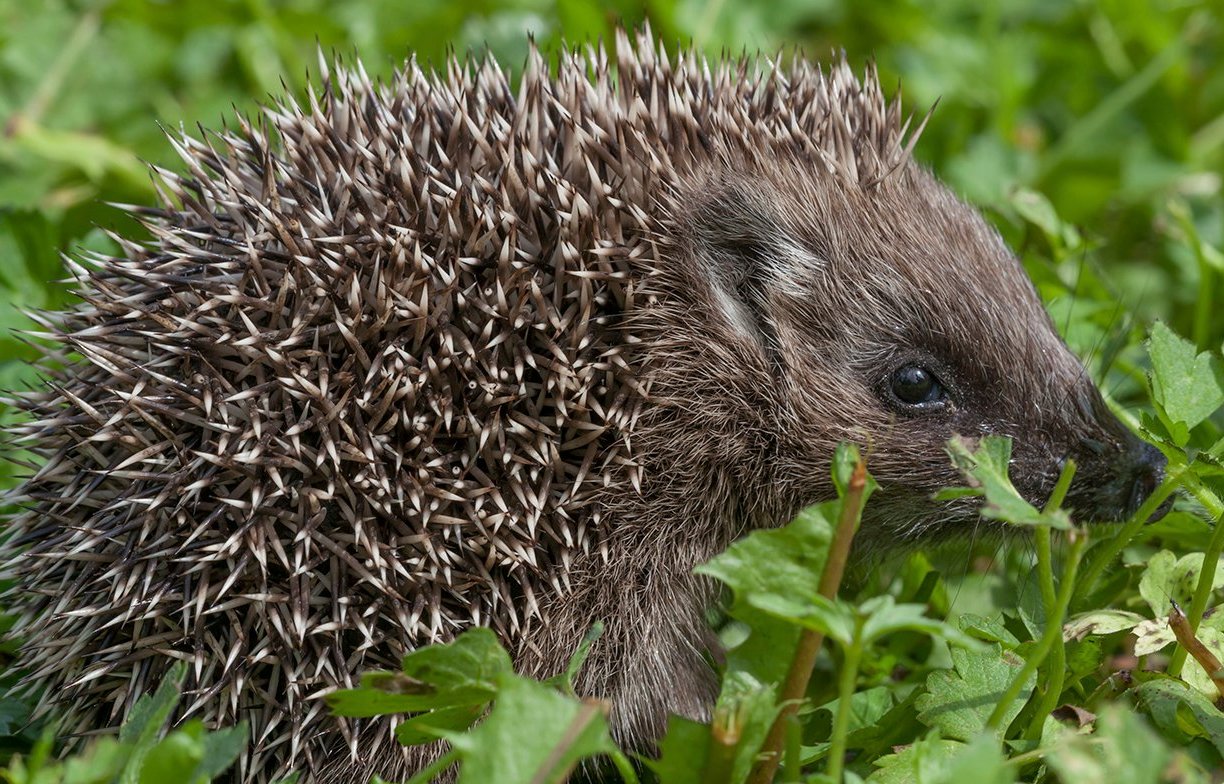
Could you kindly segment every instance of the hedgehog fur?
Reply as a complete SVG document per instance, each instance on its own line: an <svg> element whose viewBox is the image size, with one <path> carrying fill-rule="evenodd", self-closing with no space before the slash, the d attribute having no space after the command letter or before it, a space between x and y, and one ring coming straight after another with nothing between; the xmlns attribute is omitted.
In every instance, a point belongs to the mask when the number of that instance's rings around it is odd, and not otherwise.
<svg viewBox="0 0 1224 784"><path fill-rule="evenodd" d="M555 72L533 51L516 88L494 61L451 61L443 74L409 64L381 86L359 67L328 66L304 105L288 100L225 132L173 138L185 173L156 169L160 207L130 207L152 239L116 239L123 252L71 261L82 303L66 313L42 314L47 386L25 395L18 445L36 455L4 553L30 684L83 730L116 725L177 660L190 664L183 714L220 726L249 721L252 742L239 777L256 782L299 768L307 781L352 782L402 775L420 762L394 745L390 723L331 718L319 696L373 668L395 668L403 653L480 623L496 630L527 674L556 674L594 619L608 624L578 682L582 691L611 699L617 738L638 748L658 737L670 712L702 719L713 697L704 614L714 590L691 571L747 528L781 522L804 504L828 496L827 459L837 441L872 433L886 502L865 539L909 539L936 527L969 529L971 513L930 506L929 491L957 481L940 448L952 431L1029 436L1033 494L1049 488L1053 458L1073 453L1069 434L1094 433L1119 455L1132 448L1046 320L1031 284L992 231L912 161L898 103L886 100L871 68L860 82L843 60L825 71L807 62L706 61L689 50L670 56L643 30L637 42L561 53ZM1001 391L964 406L978 417L913 431L847 368L886 361L924 312L938 314L930 351L972 353L983 368L1019 361L1049 389L1020 402Z"/></svg>

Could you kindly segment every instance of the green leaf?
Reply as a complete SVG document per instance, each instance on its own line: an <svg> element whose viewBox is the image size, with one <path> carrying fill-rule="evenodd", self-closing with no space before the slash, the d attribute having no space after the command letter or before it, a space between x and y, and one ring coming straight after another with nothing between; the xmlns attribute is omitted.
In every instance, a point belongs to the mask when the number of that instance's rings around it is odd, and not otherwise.
<svg viewBox="0 0 1224 784"><path fill-rule="evenodd" d="M1105 710L1098 716L1092 736L1072 736L1067 742L1053 745L1045 755L1046 761L1063 782L1100 782L1104 784L1158 784L1167 780L1162 776L1172 754L1170 749L1134 713L1116 706L1106 706Z"/></svg>
<svg viewBox="0 0 1224 784"><path fill-rule="evenodd" d="M92 744L81 754L64 761L62 769L62 784L109 784L114 781L127 763L131 753L131 746L118 743L114 738L103 738ZM47 779L39 779L40 784Z"/></svg>
<svg viewBox="0 0 1224 784"><path fill-rule="evenodd" d="M848 731L848 748L858 748L855 744L856 733L866 729L874 729L896 706L893 688L885 686L878 686L854 693L851 698ZM820 737L829 736L841 699L834 699L816 708L813 712L813 719L808 723L820 729ZM824 743L818 754L810 759L823 758L830 744Z"/></svg>
<svg viewBox="0 0 1224 784"><path fill-rule="evenodd" d="M1081 640L1090 635L1105 635L1131 629L1148 619L1136 613L1121 610L1103 609L1080 614L1076 616L1064 625L1064 635L1065 639Z"/></svg>
<svg viewBox="0 0 1224 784"><path fill-rule="evenodd" d="M144 760L139 773L139 784L168 784L173 781L194 784L199 778L194 774L203 757L204 752L202 740L203 726L196 721L178 731L172 733L150 750Z"/></svg>
<svg viewBox="0 0 1224 784"><path fill-rule="evenodd" d="M1148 604L1155 616L1162 619L1168 616L1173 600L1183 606L1188 606L1196 586L1204 560L1204 553L1190 553L1180 557L1167 550L1162 550L1149 559L1139 582L1139 593ZM1213 579L1213 589L1224 586L1224 562L1216 564Z"/></svg>
<svg viewBox="0 0 1224 784"><path fill-rule="evenodd" d="M672 715L668 720L667 731L660 745L661 752L658 760L645 759L646 766L665 784L704 784L703 771L711 742L710 726Z"/></svg>
<svg viewBox="0 0 1224 784"><path fill-rule="evenodd" d="M880 758L874 762L880 768L867 777L868 784L925 784L938 776L949 767L958 754L966 747L964 743L940 738L937 732L931 731L925 738L921 738L897 752Z"/></svg>
<svg viewBox="0 0 1224 784"><path fill-rule="evenodd" d="M1059 529L1070 529L1070 519L1061 509L1048 514L1039 510L1022 497L1007 476L1011 453L1011 439L1003 437L987 436L980 439L975 452L963 438L952 438L946 445L953 462L971 485L970 492L957 488L942 491L936 495L936 499L945 500L971 495L979 495L986 498L981 510L982 516L1018 525L1034 526L1047 525Z"/></svg>
<svg viewBox="0 0 1224 784"><path fill-rule="evenodd" d="M395 730L397 741L404 745L418 745L431 742L444 737L449 733L466 730L478 720L485 710L485 703L470 704L447 708L441 708L413 716L400 723Z"/></svg>
<svg viewBox="0 0 1224 784"><path fill-rule="evenodd" d="M152 696L145 694L138 699L128 719L120 729L119 740L124 743L134 743L137 747L151 746L154 739L163 729L180 696L179 688L186 674L186 665L179 661L164 676L156 691Z"/></svg>
<svg viewBox="0 0 1224 784"><path fill-rule="evenodd" d="M731 772L723 780L732 781L744 781L779 710L776 704L776 690L772 685L762 683L747 672L729 672L724 678L721 691L715 706L711 734L711 754L717 754L719 760L729 766ZM722 778L724 771L706 770L707 775ZM714 748L721 742L730 747L719 752Z"/></svg>
<svg viewBox="0 0 1224 784"><path fill-rule="evenodd" d="M989 618L975 614L963 614L958 620L959 628L972 637L987 642L999 643L1005 649L1013 649L1021 643L1004 625L1001 618Z"/></svg>
<svg viewBox="0 0 1224 784"><path fill-rule="evenodd" d="M120 728L119 740L132 746L130 756L120 776L120 784L136 784L140 779L141 771L147 756L153 749L180 697L180 686L186 674L186 664L178 661L167 673L153 696L144 695L139 698L126 723Z"/></svg>
<svg viewBox="0 0 1224 784"><path fill-rule="evenodd" d="M790 665L789 657L778 653L782 651L794 651L798 643L802 628L792 622L757 609L747 604L740 604L736 609L734 623L738 623L747 635L737 644L729 646L726 657L726 667L728 671L748 672L762 682L780 683L785 677Z"/></svg>
<svg viewBox="0 0 1224 784"><path fill-rule="evenodd" d="M966 741L987 732L986 723L999 700L1023 666L1023 661L1014 653L995 645L986 651L974 651L958 648L951 650L954 670L940 670L929 674L926 683L926 691L916 702L919 720L940 732L943 737ZM1031 693L1036 681L1035 673L1028 681L993 735L1001 739L1007 727L1023 707Z"/></svg>
<svg viewBox="0 0 1224 784"><path fill-rule="evenodd" d="M206 733L203 737L202 756L194 772L195 777L210 781L229 768L238 758L246 746L249 730L245 721L234 727L220 729Z"/></svg>
<svg viewBox="0 0 1224 784"><path fill-rule="evenodd" d="M817 595L840 502L827 502L806 508L789 524L779 529L755 531L733 544L723 553L695 569L697 573L714 577L727 584L734 592L735 602L730 611L736 616L736 607L753 595L766 594L780 597Z"/></svg>
<svg viewBox="0 0 1224 784"><path fill-rule="evenodd" d="M1220 755L1224 756L1224 716L1207 697L1179 680L1162 676L1155 676L1137 685L1133 691L1137 707L1151 717L1157 729L1166 739L1180 746L1186 745L1195 738L1203 738L1212 744Z"/></svg>
<svg viewBox="0 0 1224 784"><path fill-rule="evenodd" d="M337 715L363 717L485 704L497 694L499 678L512 670L511 661L494 632L484 627L475 627L465 632L450 643L424 647L404 656L402 673L379 671L362 674L359 688L334 692L326 697L327 703Z"/></svg>
<svg viewBox="0 0 1224 784"><path fill-rule="evenodd" d="M959 629L941 620L926 617L926 606L917 604L897 604L892 596L887 594L866 600L858 606L858 612L863 619L861 637L864 644L868 644L885 636L903 631L913 631L941 639L951 644L975 650L982 650L982 643Z"/></svg>
<svg viewBox="0 0 1224 784"><path fill-rule="evenodd" d="M1193 343L1180 337L1162 322L1156 322L1152 327L1148 344L1152 367L1151 377L1153 397L1162 419L1169 427L1175 443L1183 448L1188 441L1188 431L1209 417L1224 404L1224 366L1217 357L1207 352L1198 353Z"/></svg>
<svg viewBox="0 0 1224 784"><path fill-rule="evenodd" d="M970 741L968 745L958 749L956 754L949 760L945 766L928 779L923 779L933 784L1011 784L1017 780L1018 769L1016 765L1009 764L998 742L989 736L981 735Z"/></svg>
<svg viewBox="0 0 1224 784"><path fill-rule="evenodd" d="M595 703L584 703L560 693L546 685L510 674L504 674L495 704L487 719L468 733L452 733L446 736L461 758L459 784L483 784L496 781L500 784L560 784L579 760L615 750L601 706Z"/></svg>
<svg viewBox="0 0 1224 784"><path fill-rule="evenodd" d="M856 639L858 614L854 606L841 600L830 600L818 594L793 598L772 594L754 594L749 596L749 602L758 609L790 622L821 633L843 645L849 645Z"/></svg>

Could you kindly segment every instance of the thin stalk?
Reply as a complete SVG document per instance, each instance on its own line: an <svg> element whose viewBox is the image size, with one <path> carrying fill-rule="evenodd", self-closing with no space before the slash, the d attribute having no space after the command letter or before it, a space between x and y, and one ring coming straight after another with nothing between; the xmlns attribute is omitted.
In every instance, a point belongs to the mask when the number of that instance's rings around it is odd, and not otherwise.
<svg viewBox="0 0 1224 784"><path fill-rule="evenodd" d="M1189 484L1189 490L1216 520L1212 536L1206 549L1194 593L1186 616L1191 630L1196 633L1212 592L1216 570L1221 554L1224 550L1224 503L1212 492L1200 484L1195 476ZM1179 676L1188 654L1184 646L1179 645L1171 657L1167 671L1170 676Z"/></svg>
<svg viewBox="0 0 1224 784"><path fill-rule="evenodd" d="M712 784L730 784L733 772L736 748L740 740L743 726L742 703L734 702L716 710L711 723L710 743L701 773L700 780Z"/></svg>
<svg viewBox="0 0 1224 784"><path fill-rule="evenodd" d="M768 784L772 782L778 767L789 721L795 716L804 697L823 639L823 634L806 628L802 633L785 680L778 698L781 708L762 746L758 760L748 780L748 784ZM860 459L856 465L847 486L838 523L818 588L820 595L830 599L835 598L843 576L851 544L861 515L867 478L865 463Z"/></svg>
<svg viewBox="0 0 1224 784"><path fill-rule="evenodd" d="M1069 536L1071 543L1059 588L1055 612L1047 616L1043 635L1002 697L987 721L987 729L997 730L1007 712L1022 690L1024 685L1046 658L1056 643L1061 642L1063 623L1073 590L1077 570L1087 542L1087 536L1080 532L1071 532Z"/></svg>
<svg viewBox="0 0 1224 784"><path fill-rule="evenodd" d="M622 779L623 784L640 784L635 770L631 762L622 750L618 748L613 748L608 754L614 766Z"/></svg>
<svg viewBox="0 0 1224 784"><path fill-rule="evenodd" d="M1224 698L1224 675L1220 674L1224 667L1213 651L1200 641L1191 629L1186 616L1176 602L1171 602L1171 609L1167 621L1169 627L1174 633L1181 650L1187 651L1201 666L1216 687L1217 699Z"/></svg>
<svg viewBox="0 0 1224 784"><path fill-rule="evenodd" d="M1061 639L1053 646L1044 668L1046 675L1046 683L1029 726L1024 737L1028 740L1040 740L1045 724L1045 720L1058 706L1058 701L1064 686L1067 666L1065 645Z"/></svg>
<svg viewBox="0 0 1224 784"><path fill-rule="evenodd" d="M797 717L792 717L787 726L787 735L782 777L784 782L800 782L802 778L801 767L802 740L801 727Z"/></svg>
<svg viewBox="0 0 1224 784"><path fill-rule="evenodd" d="M856 641L845 647L845 656L839 676L839 686L838 693L839 701L832 734L825 777L836 784L842 781L844 762L851 715L851 703L862 653L862 646Z"/></svg>
<svg viewBox="0 0 1224 784"><path fill-rule="evenodd" d="M1082 599L1086 599L1090 597L1102 572L1121 552L1140 531L1154 513L1184 480L1187 472L1186 466L1178 465L1171 469L1161 484L1118 532L1115 536L1094 548L1082 574L1076 595Z"/></svg>
<svg viewBox="0 0 1224 784"><path fill-rule="evenodd" d="M1045 690L1025 737L1031 739L1039 739L1045 718L1055 707L1065 679L1065 647L1059 642L1054 647L1045 670L1046 675ZM1053 575L1051 531L1049 526L1039 526L1034 534L1036 548L1038 581L1047 619L1056 611L1056 591ZM1076 471L1076 463L1068 459L1044 508L1047 513L1056 511L1061 507Z"/></svg>

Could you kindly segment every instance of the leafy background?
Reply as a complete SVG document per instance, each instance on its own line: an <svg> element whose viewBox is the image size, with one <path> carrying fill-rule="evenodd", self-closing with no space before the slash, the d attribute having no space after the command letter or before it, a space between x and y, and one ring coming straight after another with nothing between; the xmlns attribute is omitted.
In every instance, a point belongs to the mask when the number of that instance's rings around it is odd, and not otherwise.
<svg viewBox="0 0 1224 784"><path fill-rule="evenodd" d="M825 0L477 1L176 0L91 2L0 0L0 389L34 384L33 351L17 331L34 326L25 310L60 307L71 301L60 253L113 250L107 231L130 234L139 230L110 203L144 203L155 198L145 162L177 166L163 127L215 127L287 91L301 96L321 51L349 60L358 55L373 75L386 75L409 54L438 65L454 53L488 50L511 68L525 57L528 33L545 49L610 35L618 23L637 25L646 17L667 46L690 40L709 55L786 51L819 58L841 49L859 66L874 58L886 85L901 84L907 108L920 116L939 101L915 154L991 218L1024 260L1057 324L1114 401L1182 447L1209 446L1219 438L1224 392L1210 381L1155 392L1215 416L1179 436L1165 409L1149 405L1147 334L1157 318L1193 345L1183 347L1170 332L1156 336L1193 363L1195 350L1219 353L1224 336L1224 200L1224 68L1219 67L1224 31L1218 4L1153 0L945 0L938 2ZM1209 529L1184 511L1157 525L1122 554L1127 568L1109 574L1112 593L1094 603L1078 595L1079 611L1111 603L1157 616L1171 588L1142 587L1143 566L1151 559L1167 585L1192 581L1203 565L1173 553L1205 548ZM899 569L900 594L920 597L938 613L1000 617L1000 608L1017 606L1033 561L1022 551L990 562L967 559L933 591L921 590L923 554ZM868 694L918 655L898 643L865 660L862 682ZM21 705L0 698L0 736L7 747L23 748ZM1099 645L1087 654L1071 648L1070 673L1084 676L1110 652ZM16 468L5 467L0 485L12 485ZM1219 492L1219 472L1200 478ZM0 406L0 426L16 415Z"/></svg>
<svg viewBox="0 0 1224 784"><path fill-rule="evenodd" d="M843 48L854 64L876 59L885 85L901 84L908 109L921 114L940 101L916 153L967 198L986 208L1016 247L1057 263L1029 265L1078 351L1111 361L1100 332L1160 317L1204 348L1221 344L1224 320L1206 318L1220 259L1205 268L1181 237L1190 229L1218 248L1224 228L1219 186L1224 163L1224 69L1219 67L1222 29L1217 6L1177 1L951 0L928 4L899 0L866 3L832 0L655 0L651 2L416 0L410 3L243 0L0 1L0 388L30 380L29 351L10 330L29 325L19 308L57 307L66 301L59 252L109 247L104 230L134 231L110 202L146 202L154 197L144 161L175 165L163 126L215 127L287 90L301 95L319 50L360 57L372 73L384 75L411 53L435 65L454 53L487 48L506 65L523 62L528 32L544 47L607 36L619 21L633 26L648 16L663 42L693 41L708 54L800 50L816 58ZM1086 235L1063 258L1051 253L1038 199L1015 203L1016 188L1033 189L1048 198L1054 212ZM1078 283L1090 300L1074 309L1058 302Z"/></svg>

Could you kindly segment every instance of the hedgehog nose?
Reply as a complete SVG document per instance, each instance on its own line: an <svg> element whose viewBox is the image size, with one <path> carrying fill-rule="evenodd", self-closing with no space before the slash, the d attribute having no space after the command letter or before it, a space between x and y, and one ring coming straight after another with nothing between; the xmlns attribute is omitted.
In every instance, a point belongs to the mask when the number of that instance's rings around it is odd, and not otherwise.
<svg viewBox="0 0 1224 784"><path fill-rule="evenodd" d="M1161 452L1149 444L1143 443L1137 449L1133 458L1130 492L1127 501L1127 516L1133 515L1156 490L1164 478L1164 471L1167 461ZM1164 503L1150 519L1155 520L1164 516L1171 504L1170 500Z"/></svg>

